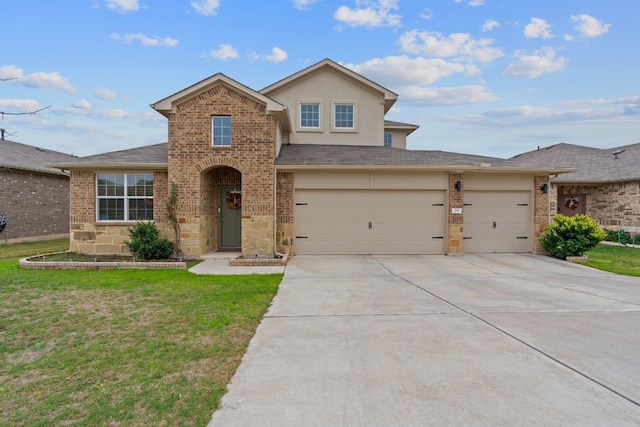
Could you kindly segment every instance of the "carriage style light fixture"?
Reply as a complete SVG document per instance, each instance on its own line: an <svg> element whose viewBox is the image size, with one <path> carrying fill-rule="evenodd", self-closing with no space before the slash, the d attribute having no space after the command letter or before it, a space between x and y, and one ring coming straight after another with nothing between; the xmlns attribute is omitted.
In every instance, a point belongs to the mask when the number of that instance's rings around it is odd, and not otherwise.
<svg viewBox="0 0 640 427"><path fill-rule="evenodd" d="M540 188L540 190L541 190L543 194L547 194L548 192L548 184L547 183L543 184Z"/></svg>
<svg viewBox="0 0 640 427"><path fill-rule="evenodd" d="M455 182L455 188L457 192L460 192L462 188L462 184L459 180Z"/></svg>

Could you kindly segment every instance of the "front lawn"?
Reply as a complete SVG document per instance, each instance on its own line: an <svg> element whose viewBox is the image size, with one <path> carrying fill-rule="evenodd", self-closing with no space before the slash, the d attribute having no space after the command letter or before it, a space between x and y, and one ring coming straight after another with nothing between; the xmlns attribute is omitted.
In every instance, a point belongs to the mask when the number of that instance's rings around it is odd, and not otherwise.
<svg viewBox="0 0 640 427"><path fill-rule="evenodd" d="M619 274L631 276L640 276L640 249L631 247L608 245L601 244L587 252L588 261L584 264L594 268Z"/></svg>
<svg viewBox="0 0 640 427"><path fill-rule="evenodd" d="M64 249L54 242L35 243L0 246L0 414L1 424L14 426L97 425L157 426L164 425L204 426L216 408L281 280L282 275L220 276L197 276L182 270L120 270L102 271L22 270L16 260L24 256Z"/></svg>

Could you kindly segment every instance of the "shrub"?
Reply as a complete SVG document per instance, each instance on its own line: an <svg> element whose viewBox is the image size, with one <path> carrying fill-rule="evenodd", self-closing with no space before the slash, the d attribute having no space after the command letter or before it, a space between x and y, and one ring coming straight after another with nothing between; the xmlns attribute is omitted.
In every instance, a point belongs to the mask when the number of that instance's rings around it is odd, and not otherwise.
<svg viewBox="0 0 640 427"><path fill-rule="evenodd" d="M129 231L131 240L125 242L130 251L135 257L146 260L153 259L165 259L170 257L173 252L173 244L166 238L160 239L158 229L153 222L139 222L134 226L129 228Z"/></svg>
<svg viewBox="0 0 640 427"><path fill-rule="evenodd" d="M602 231L596 222L586 215L577 215L570 217L559 214L553 217L553 222L549 226L540 240L544 249L552 256L560 259L564 259L568 256L581 256L596 245L606 237L606 233Z"/></svg>

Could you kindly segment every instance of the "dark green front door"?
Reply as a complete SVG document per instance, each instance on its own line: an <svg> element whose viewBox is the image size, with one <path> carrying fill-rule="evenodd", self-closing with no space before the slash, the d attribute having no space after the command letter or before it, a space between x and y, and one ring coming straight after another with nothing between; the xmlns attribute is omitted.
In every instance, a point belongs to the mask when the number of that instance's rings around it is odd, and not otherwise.
<svg viewBox="0 0 640 427"><path fill-rule="evenodd" d="M220 208L220 248L241 248L241 230L242 212L241 214L242 198L241 189L238 187L221 187L219 204Z"/></svg>

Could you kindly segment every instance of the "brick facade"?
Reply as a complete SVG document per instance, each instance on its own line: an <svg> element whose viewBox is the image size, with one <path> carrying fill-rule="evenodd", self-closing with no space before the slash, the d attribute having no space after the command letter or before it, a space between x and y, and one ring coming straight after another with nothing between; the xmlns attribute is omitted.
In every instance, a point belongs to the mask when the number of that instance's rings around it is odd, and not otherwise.
<svg viewBox="0 0 640 427"><path fill-rule="evenodd" d="M266 112L266 106L222 83L220 83L176 106L175 112L169 115L168 177L169 183L176 183L180 193L184 195L179 205L178 214L184 236L182 247L185 256L198 256L217 249L219 224L216 206L218 186L229 183L228 176L214 171L218 168L226 167L237 171L235 182L240 178L242 187L242 256L272 256L274 249L274 224L275 168L274 164L276 132L275 118ZM231 146L212 146L211 125L213 115L231 116Z"/></svg>
<svg viewBox="0 0 640 427"><path fill-rule="evenodd" d="M553 199L556 203L561 197L577 194L582 194L586 196L585 214L597 221L602 227L615 230L622 228L629 231L640 231L640 181L623 182L593 185L553 185ZM557 213L558 205L554 204L552 208L552 213Z"/></svg>
<svg viewBox="0 0 640 427"><path fill-rule="evenodd" d="M277 172L277 196L276 200L277 208L276 224L277 222L276 237L276 250L282 254L293 251L294 215L293 217L294 207L294 173L290 172Z"/></svg>
<svg viewBox="0 0 640 427"><path fill-rule="evenodd" d="M548 176L534 176L534 233L534 252L544 252L544 250L539 239L545 232L551 220L550 210L551 188ZM543 185L547 185L547 193L543 193L542 189Z"/></svg>
<svg viewBox="0 0 640 427"><path fill-rule="evenodd" d="M464 198L464 173L449 173L448 180L449 213L448 214L448 243L446 253L450 255L462 254L464 252L463 243L464 219L464 212L463 208ZM456 191L456 183L460 181L460 191ZM463 213L453 213L453 209L461 209Z"/></svg>
<svg viewBox="0 0 640 427"><path fill-rule="evenodd" d="M47 174L10 169L0 169L0 212L5 214L8 220L6 228L0 235L3 241L13 239L61 235L69 233L69 195L70 181L68 176L64 175Z"/></svg>

